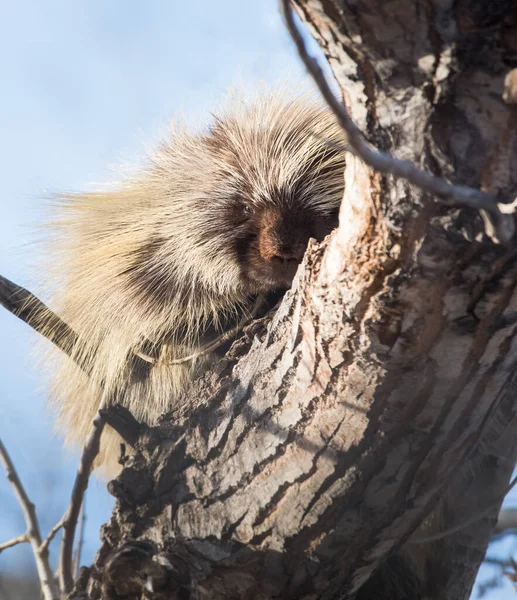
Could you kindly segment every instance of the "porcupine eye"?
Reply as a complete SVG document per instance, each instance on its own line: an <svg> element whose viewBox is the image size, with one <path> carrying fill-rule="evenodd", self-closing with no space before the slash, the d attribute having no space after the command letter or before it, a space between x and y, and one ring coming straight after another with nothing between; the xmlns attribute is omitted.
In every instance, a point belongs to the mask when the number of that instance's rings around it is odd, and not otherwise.
<svg viewBox="0 0 517 600"><path fill-rule="evenodd" d="M252 216L254 211L253 210L253 209L249 204L243 203L242 208L242 212L245 218L248 218Z"/></svg>

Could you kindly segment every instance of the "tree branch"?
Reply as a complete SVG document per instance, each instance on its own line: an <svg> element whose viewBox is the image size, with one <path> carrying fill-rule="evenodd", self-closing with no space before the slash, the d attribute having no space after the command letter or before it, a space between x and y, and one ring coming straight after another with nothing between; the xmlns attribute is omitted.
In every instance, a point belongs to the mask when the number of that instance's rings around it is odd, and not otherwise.
<svg viewBox="0 0 517 600"><path fill-rule="evenodd" d="M29 543L30 541L26 532L25 534L18 536L0 544L0 553L4 550L17 545L24 543Z"/></svg>
<svg viewBox="0 0 517 600"><path fill-rule="evenodd" d="M75 581L79 574L80 563L81 559L82 548L84 541L84 531L86 518L85 503L86 498L86 494L85 494L82 501L79 519L80 519L80 524L78 536L74 558L73 563L73 577Z"/></svg>
<svg viewBox="0 0 517 600"><path fill-rule="evenodd" d="M59 573L61 589L67 593L73 588L73 546L75 531L92 466L99 450L100 438L105 422L99 411L92 424L92 428L84 446L71 497L70 505L64 517L52 530L44 542L40 541L38 545L40 549L39 554L43 555L47 552L49 543L60 528L64 527L60 555L60 569ZM19 318L70 356L78 340L78 336L71 328L32 293L0 275L0 305ZM109 405L103 400L99 408L100 412Z"/></svg>
<svg viewBox="0 0 517 600"><path fill-rule="evenodd" d="M58 593L56 589L52 572L49 564L47 552L40 552L42 542L38 520L36 514L34 505L30 500L24 488L7 451L0 439L0 460L3 464L6 471L7 478L10 482L23 512L27 528L26 536L31 545L43 594L44 600L58 600Z"/></svg>
<svg viewBox="0 0 517 600"><path fill-rule="evenodd" d="M53 343L70 357L73 348L77 342L78 336L70 327L38 298L26 289L14 283L8 279L0 275L0 305L26 323L32 328Z"/></svg>
<svg viewBox="0 0 517 600"><path fill-rule="evenodd" d="M63 532L59 562L59 577L61 590L65 593L69 593L72 589L74 581L73 574L73 549L75 532L79 516L84 499L84 495L87 488L93 463L99 451L101 434L105 425L105 421L101 413L109 404L108 398L103 397L84 446L79 466L74 483L69 507L63 519Z"/></svg>
<svg viewBox="0 0 517 600"><path fill-rule="evenodd" d="M515 232L515 222L513 216L517 208L517 198L513 198L507 203L500 203L493 195L465 186L453 185L442 178L421 170L411 161L397 159L371 146L348 113L346 107L335 97L319 64L309 53L303 38L295 23L292 0L281 0L280 4L287 28L296 46L300 58L348 137L349 145L346 149L377 171L404 179L430 194L439 198L449 206L466 207L487 212L492 227L487 227L487 234L496 242L508 243L513 237Z"/></svg>
<svg viewBox="0 0 517 600"><path fill-rule="evenodd" d="M0 305L27 324L33 329L54 344L72 359L77 362L74 354L74 350L79 342L79 337L77 333L36 296L21 286L0 275ZM133 358L135 368L149 359L136 354ZM88 374L88 368L81 364L76 364ZM192 356L186 359L191 360Z"/></svg>
<svg viewBox="0 0 517 600"><path fill-rule="evenodd" d="M496 526L494 530L494 534L500 534L508 530L517 529L517 508L504 508L499 512L498 520Z"/></svg>
<svg viewBox="0 0 517 600"><path fill-rule="evenodd" d="M47 553L49 544L59 529L63 526L63 532L60 555L60 567L59 571L60 587L66 594L73 588L73 547L75 532L85 492L93 463L99 451L100 439L105 422L103 418L99 412L93 421L91 430L84 446L77 474L74 483L69 507L63 518L57 523L43 542L39 540L37 555L42 557ZM6 278L0 275L0 305L22 320L70 356L78 340L77 334L61 319L33 294L24 288L15 284ZM99 407L99 411L107 408L107 403L103 401Z"/></svg>
<svg viewBox="0 0 517 600"><path fill-rule="evenodd" d="M57 533L63 526L64 520L63 516L56 525L54 525L45 539L41 545L39 551L41 553L47 552L50 544L53 539Z"/></svg>

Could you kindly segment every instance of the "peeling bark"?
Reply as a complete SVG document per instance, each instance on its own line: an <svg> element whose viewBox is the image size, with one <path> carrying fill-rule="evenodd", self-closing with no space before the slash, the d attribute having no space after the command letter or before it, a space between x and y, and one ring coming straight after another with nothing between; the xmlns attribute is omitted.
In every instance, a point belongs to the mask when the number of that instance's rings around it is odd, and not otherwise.
<svg viewBox="0 0 517 600"><path fill-rule="evenodd" d="M345 171L346 189L338 229L322 246L311 245L292 288L271 320L252 324L213 370L192 385L179 412L166 416L159 428L134 427L130 436L139 451L110 489L118 499L116 511L103 533L103 545L91 570L84 572L74 597L104 598L352 598L391 552L402 547L401 559L414 565L423 582L426 598L456 600L468 598L516 459L517 253L514 246L495 246L486 239L481 219L473 211L444 208L407 183L374 173L351 156ZM516 108L503 102L503 80L517 61L517 3L510 1L370 1L296 0L295 5L329 59L351 114L373 144L453 181L507 195L516 189ZM380 578L362 597L396 599ZM459 530L431 543L417 540L451 528Z"/></svg>

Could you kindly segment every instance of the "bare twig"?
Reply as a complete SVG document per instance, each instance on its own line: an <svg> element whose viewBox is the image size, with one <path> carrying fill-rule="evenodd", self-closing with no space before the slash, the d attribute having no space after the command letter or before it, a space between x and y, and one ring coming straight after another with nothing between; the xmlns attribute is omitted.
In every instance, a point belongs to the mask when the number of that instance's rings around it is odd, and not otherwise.
<svg viewBox="0 0 517 600"><path fill-rule="evenodd" d="M31 292L0 275L0 305L19 318L39 333L51 341L69 356L77 340L77 334L59 317Z"/></svg>
<svg viewBox="0 0 517 600"><path fill-rule="evenodd" d="M0 460L3 464L6 471L7 478L10 482L23 512L27 528L26 536L31 544L41 586L43 598L46 600L57 600L59 596L57 591L48 559L48 552L40 552L42 541L34 504L30 500L24 488L7 451L0 439Z"/></svg>
<svg viewBox="0 0 517 600"><path fill-rule="evenodd" d="M257 315L261 307L264 305L265 301L263 297L258 297L255 302L249 315L245 317L233 328L223 333L210 343L202 347L197 351L187 356L175 359L164 361L164 364L171 365L175 365L184 364L193 360L199 358L212 352L228 341L237 336ZM139 351L135 351L135 355L147 362L152 364L156 363L156 359Z"/></svg>
<svg viewBox="0 0 517 600"><path fill-rule="evenodd" d="M78 361L74 351L79 341L79 335L37 297L26 289L0 275L0 305L19 318L44 337L53 343L73 360L82 369L89 375L89 366L82 364ZM135 361L153 362L155 360L139 353L135 353Z"/></svg>
<svg viewBox="0 0 517 600"><path fill-rule="evenodd" d="M39 552L42 553L47 552L50 544L53 539L59 530L63 527L64 521L64 517L62 517L58 523L52 528L47 536L39 548Z"/></svg>
<svg viewBox="0 0 517 600"><path fill-rule="evenodd" d="M27 533L24 534L19 536L18 536L0 544L0 553L4 550L17 545L24 543L29 543L29 539Z"/></svg>
<svg viewBox="0 0 517 600"><path fill-rule="evenodd" d="M493 534L499 534L508 530L517 529L517 508L505 508L500 511L495 529Z"/></svg>
<svg viewBox="0 0 517 600"><path fill-rule="evenodd" d="M59 563L59 574L60 586L63 593L69 593L73 586L73 550L75 531L88 482L93 462L99 451L100 439L105 423L100 411L106 408L109 403L107 398L103 396L98 412L94 419L84 446L79 466L74 483L69 507L64 518L62 539Z"/></svg>
<svg viewBox="0 0 517 600"><path fill-rule="evenodd" d="M346 148L375 170L404 179L432 195L440 198L449 205L471 208L486 212L490 217L492 227L486 230L496 242L509 242L516 231L513 216L517 208L514 198L511 203L500 203L493 195L465 186L453 185L442 178L421 170L410 161L396 159L390 155L375 148L368 143L360 130L349 115L344 105L334 95L318 62L309 53L303 38L295 23L291 0L280 0L281 7L289 33L296 45L300 58L347 135L349 146Z"/></svg>
<svg viewBox="0 0 517 600"><path fill-rule="evenodd" d="M505 568L509 566L510 566L510 562L507 560L494 557L486 556L483 560L484 563L487 564L499 566Z"/></svg>
<svg viewBox="0 0 517 600"><path fill-rule="evenodd" d="M73 571L74 580L78 578L83 543L85 523L86 517L85 505L86 497L86 492L81 505L80 518L80 525L79 529L78 536L74 558Z"/></svg>

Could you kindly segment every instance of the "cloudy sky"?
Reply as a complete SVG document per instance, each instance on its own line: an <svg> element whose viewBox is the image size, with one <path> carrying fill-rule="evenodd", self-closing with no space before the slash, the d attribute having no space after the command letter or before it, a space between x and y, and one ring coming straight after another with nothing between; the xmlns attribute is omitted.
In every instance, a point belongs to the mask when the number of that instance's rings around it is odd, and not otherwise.
<svg viewBox="0 0 517 600"><path fill-rule="evenodd" d="M0 0L0 69L3 91L0 95L0 163L2 190L0 197L0 273L30 289L38 289L38 250L35 242L45 197L58 190L79 191L113 178L118 163L134 163L166 127L169 118L179 115L194 124L202 123L230 87L253 89L263 82L276 86L287 80L303 81L304 75L278 13L276 0L253 2L238 0L188 0L73 0L18 0L14 2ZM0 433L36 506L45 533L65 511L78 456L62 450L60 437L53 433L51 416L45 405L44 375L37 366L34 352L35 334L5 311L0 311ZM107 519L112 503L101 482L92 481L88 492L84 563L90 563L97 548L99 525ZM24 531L23 519L7 483L0 472L0 542ZM26 572L33 567L28 547L18 547L0 554L0 572ZM499 588L497 598L515 598L508 583L503 594ZM500 551L510 550L508 541Z"/></svg>

